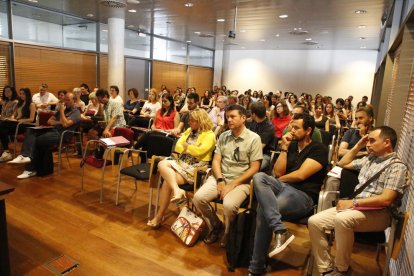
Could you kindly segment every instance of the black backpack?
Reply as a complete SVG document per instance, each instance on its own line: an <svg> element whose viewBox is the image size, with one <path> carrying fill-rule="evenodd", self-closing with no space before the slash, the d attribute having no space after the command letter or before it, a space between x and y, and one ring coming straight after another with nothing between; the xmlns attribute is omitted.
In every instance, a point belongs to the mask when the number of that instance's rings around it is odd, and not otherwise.
<svg viewBox="0 0 414 276"><path fill-rule="evenodd" d="M230 229L229 238L226 247L226 252L228 271L234 272L236 267L248 267L252 256L253 251L254 241L256 222L256 211L251 209L246 209L245 211L238 213L236 217L232 223Z"/></svg>

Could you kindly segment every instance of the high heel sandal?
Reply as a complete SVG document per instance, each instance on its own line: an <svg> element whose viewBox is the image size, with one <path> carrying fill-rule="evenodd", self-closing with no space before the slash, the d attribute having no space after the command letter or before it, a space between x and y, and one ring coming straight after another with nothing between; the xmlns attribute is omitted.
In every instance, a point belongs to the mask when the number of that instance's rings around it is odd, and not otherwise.
<svg viewBox="0 0 414 276"><path fill-rule="evenodd" d="M172 203L176 203L174 204L179 205L186 201L186 196L184 191L180 189L180 194L177 196L173 196L170 201Z"/></svg>
<svg viewBox="0 0 414 276"><path fill-rule="evenodd" d="M148 226L155 230L160 228L163 220L159 221L161 222L155 223L151 221L153 220L148 220L147 225Z"/></svg>

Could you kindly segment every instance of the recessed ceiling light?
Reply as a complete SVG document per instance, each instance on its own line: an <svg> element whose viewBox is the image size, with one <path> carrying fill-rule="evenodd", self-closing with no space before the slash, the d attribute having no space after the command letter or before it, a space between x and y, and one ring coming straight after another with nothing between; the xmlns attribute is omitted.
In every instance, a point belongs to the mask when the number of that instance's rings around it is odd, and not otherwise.
<svg viewBox="0 0 414 276"><path fill-rule="evenodd" d="M134 9L129 9L128 12L132 13L136 13L136 10Z"/></svg>
<svg viewBox="0 0 414 276"><path fill-rule="evenodd" d="M286 14L281 14L283 15L279 15L279 18L283 19L288 18L288 15Z"/></svg>
<svg viewBox="0 0 414 276"><path fill-rule="evenodd" d="M241 49L245 49L244 45L243 47L242 45Z"/></svg>
<svg viewBox="0 0 414 276"><path fill-rule="evenodd" d="M240 30L241 33L245 33L247 31L245 30Z"/></svg>
<svg viewBox="0 0 414 276"><path fill-rule="evenodd" d="M365 38L367 37L361 37L358 39L363 40L367 39Z"/></svg>
<svg viewBox="0 0 414 276"><path fill-rule="evenodd" d="M186 8L187 7L192 7L195 5L193 3L189 2L184 4Z"/></svg>
<svg viewBox="0 0 414 276"><path fill-rule="evenodd" d="M358 29L362 29L366 28L366 25L358 25L357 27Z"/></svg>
<svg viewBox="0 0 414 276"><path fill-rule="evenodd" d="M274 35L277 37L280 37L280 35L278 34Z"/></svg>
<svg viewBox="0 0 414 276"><path fill-rule="evenodd" d="M140 1L136 0L127 0L127 3L134 4L140 4Z"/></svg>
<svg viewBox="0 0 414 276"><path fill-rule="evenodd" d="M38 3L38 0L27 0L30 2L34 3Z"/></svg>
<svg viewBox="0 0 414 276"><path fill-rule="evenodd" d="M355 13L358 14L366 14L367 12L368 11L364 10L360 9L362 10L356 10Z"/></svg>
<svg viewBox="0 0 414 276"><path fill-rule="evenodd" d="M89 17L93 17L95 15L90 13L85 16Z"/></svg>
<svg viewBox="0 0 414 276"><path fill-rule="evenodd" d="M361 46L360 49L366 49L366 46Z"/></svg>
<svg viewBox="0 0 414 276"><path fill-rule="evenodd" d="M102 32L108 32L108 30L106 29L102 29Z"/></svg>
<svg viewBox="0 0 414 276"><path fill-rule="evenodd" d="M216 22L225 22L225 19L220 18L216 20L218 21Z"/></svg>
<svg viewBox="0 0 414 276"><path fill-rule="evenodd" d="M312 41L312 38L307 38L304 40L308 41Z"/></svg>
<svg viewBox="0 0 414 276"><path fill-rule="evenodd" d="M191 41L189 40L187 40L186 43L191 43Z"/></svg>
<svg viewBox="0 0 414 276"><path fill-rule="evenodd" d="M136 26L134 25L128 25L128 28L134 28Z"/></svg>
<svg viewBox="0 0 414 276"><path fill-rule="evenodd" d="M197 31L193 33L199 35L202 33L198 31Z"/></svg>

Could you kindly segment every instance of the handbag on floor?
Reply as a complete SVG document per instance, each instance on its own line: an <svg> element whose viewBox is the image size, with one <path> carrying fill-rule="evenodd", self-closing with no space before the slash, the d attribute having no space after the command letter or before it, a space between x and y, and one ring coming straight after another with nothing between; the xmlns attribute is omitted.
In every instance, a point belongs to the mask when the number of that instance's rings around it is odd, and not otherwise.
<svg viewBox="0 0 414 276"><path fill-rule="evenodd" d="M189 246L193 246L197 241L199 236L202 231L205 224L204 220L196 215L192 210L185 206L181 211L176 220L171 226L171 230L185 245Z"/></svg>

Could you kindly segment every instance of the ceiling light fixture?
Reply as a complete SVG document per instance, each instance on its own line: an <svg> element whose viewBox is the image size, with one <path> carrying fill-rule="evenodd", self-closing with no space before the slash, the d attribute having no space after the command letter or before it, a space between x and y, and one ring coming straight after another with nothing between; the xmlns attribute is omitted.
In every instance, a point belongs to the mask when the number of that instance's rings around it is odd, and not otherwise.
<svg viewBox="0 0 414 276"><path fill-rule="evenodd" d="M279 15L279 18L283 19L288 18L288 15L286 14L281 14L283 15Z"/></svg>
<svg viewBox="0 0 414 276"><path fill-rule="evenodd" d="M367 12L368 11L364 10L360 9L362 10L356 10L355 13L358 14L366 14Z"/></svg>
<svg viewBox="0 0 414 276"><path fill-rule="evenodd" d="M136 0L127 0L127 3L132 4L140 4L140 1Z"/></svg>
<svg viewBox="0 0 414 276"><path fill-rule="evenodd" d="M193 3L189 2L187 3L185 3L184 6L187 7L192 7L195 5Z"/></svg>
<svg viewBox="0 0 414 276"><path fill-rule="evenodd" d="M128 28L134 28L136 26L134 25L128 25Z"/></svg>
<svg viewBox="0 0 414 276"><path fill-rule="evenodd" d="M262 42L263 42L267 41L264 39L259 40Z"/></svg>
<svg viewBox="0 0 414 276"><path fill-rule="evenodd" d="M360 49L366 49L366 46L361 46Z"/></svg>
<svg viewBox="0 0 414 276"><path fill-rule="evenodd" d="M136 13L136 10L134 9L129 9L128 12L132 13Z"/></svg>
<svg viewBox="0 0 414 276"><path fill-rule="evenodd" d="M216 20L218 21L216 22L225 22L225 19L220 18Z"/></svg>
<svg viewBox="0 0 414 276"><path fill-rule="evenodd" d="M30 2L34 3L38 3L38 0L27 0Z"/></svg>
<svg viewBox="0 0 414 276"><path fill-rule="evenodd" d="M102 32L108 32L108 30L106 29L102 29Z"/></svg>
<svg viewBox="0 0 414 276"><path fill-rule="evenodd" d="M307 38L304 40L308 41L312 41L312 38Z"/></svg>
<svg viewBox="0 0 414 276"><path fill-rule="evenodd" d="M366 28L366 25L358 25L357 27L358 29L362 29Z"/></svg>
<svg viewBox="0 0 414 276"><path fill-rule="evenodd" d="M191 43L191 41L189 40L187 40L186 43Z"/></svg>
<svg viewBox="0 0 414 276"><path fill-rule="evenodd" d="M199 35L202 33L198 31L197 31L193 33Z"/></svg>
<svg viewBox="0 0 414 276"><path fill-rule="evenodd" d="M89 17L93 17L95 15L90 13L85 16Z"/></svg>
<svg viewBox="0 0 414 276"><path fill-rule="evenodd" d="M245 30L240 30L241 33L245 33L247 31Z"/></svg>
<svg viewBox="0 0 414 276"><path fill-rule="evenodd" d="M279 37L280 37L280 34L277 34L274 36Z"/></svg>

